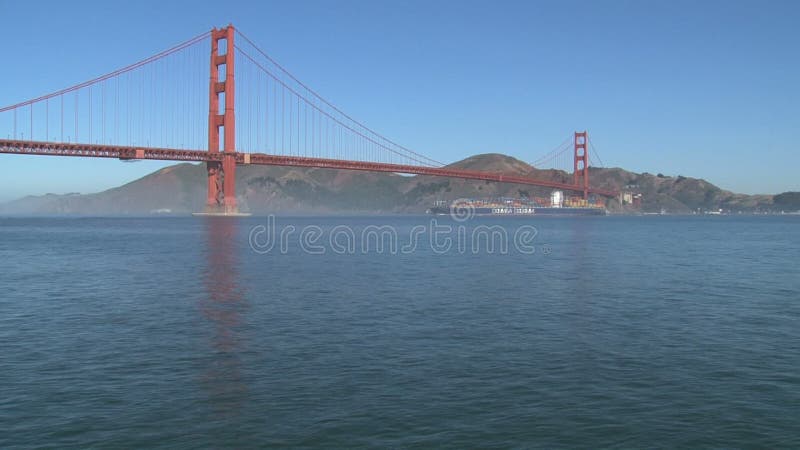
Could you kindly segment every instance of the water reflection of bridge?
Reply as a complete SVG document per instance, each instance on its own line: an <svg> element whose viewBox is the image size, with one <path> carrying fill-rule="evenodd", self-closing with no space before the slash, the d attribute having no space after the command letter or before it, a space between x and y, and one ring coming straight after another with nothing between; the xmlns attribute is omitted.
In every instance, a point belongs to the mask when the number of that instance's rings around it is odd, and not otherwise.
<svg viewBox="0 0 800 450"><path fill-rule="evenodd" d="M248 388L243 376L242 354L245 344L242 338L243 314L247 308L245 292L240 282L239 274L237 270L239 254L236 244L238 229L236 218L215 217L206 219L204 223L206 267L204 277L206 294L199 306L203 318L208 325L209 343L200 382L215 413L225 416L237 416L247 396Z"/></svg>

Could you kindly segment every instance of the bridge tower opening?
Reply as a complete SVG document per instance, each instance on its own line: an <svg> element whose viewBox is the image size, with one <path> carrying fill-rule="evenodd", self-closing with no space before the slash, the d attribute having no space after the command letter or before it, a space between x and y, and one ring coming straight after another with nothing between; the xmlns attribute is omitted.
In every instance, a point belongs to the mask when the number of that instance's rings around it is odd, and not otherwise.
<svg viewBox="0 0 800 450"><path fill-rule="evenodd" d="M574 133L574 177L573 184L582 191L584 199L588 199L589 188L588 155L587 149L588 145L588 135L587 131Z"/></svg>
<svg viewBox="0 0 800 450"><path fill-rule="evenodd" d="M223 136L222 159L207 161L208 187L206 213L216 213L233 214L238 213L235 188L236 167L235 118L234 34L236 29L231 25L221 29L214 28L211 32L211 44L209 98L208 137L208 153L220 153L220 136ZM220 111L220 96L224 99L224 109ZM220 53L221 41L224 41L225 53Z"/></svg>

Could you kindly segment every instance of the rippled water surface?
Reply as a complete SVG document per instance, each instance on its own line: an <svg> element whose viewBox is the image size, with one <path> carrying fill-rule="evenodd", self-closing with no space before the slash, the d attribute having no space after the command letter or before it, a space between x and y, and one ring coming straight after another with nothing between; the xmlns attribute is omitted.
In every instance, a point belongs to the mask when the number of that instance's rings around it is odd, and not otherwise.
<svg viewBox="0 0 800 450"><path fill-rule="evenodd" d="M294 233L286 239L286 249L251 248L249 237L266 219L0 219L0 447L74 448L151 447L167 448L292 446L355 447L800 447L800 217L622 217L517 219L481 218L451 226L501 225L511 235L524 224L536 226L534 253L508 252L433 247L429 217L329 218L276 218L277 230L315 225L323 232L323 254L308 254ZM403 245L417 225L427 227L413 253L358 245L355 252L335 253L324 237L339 224L358 231L371 224L392 226Z"/></svg>

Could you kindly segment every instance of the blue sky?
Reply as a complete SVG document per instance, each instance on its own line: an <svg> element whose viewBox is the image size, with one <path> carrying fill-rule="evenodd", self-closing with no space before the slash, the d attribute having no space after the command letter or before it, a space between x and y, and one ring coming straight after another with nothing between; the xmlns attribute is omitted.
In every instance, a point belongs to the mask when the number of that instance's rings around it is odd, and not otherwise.
<svg viewBox="0 0 800 450"><path fill-rule="evenodd" d="M531 162L565 140L573 131L587 129L605 164L631 170L700 177L739 193L770 193L800 189L798 139L800 113L799 2L679 1L410 1L208 2L202 1L72 2L0 1L7 40L0 107L81 82L143 58L206 30L231 22L306 83L354 117L397 142L441 161L454 161L476 153L503 152ZM115 161L0 155L5 170L1 201L29 194L100 191L135 179L169 163L145 162L126 164Z"/></svg>

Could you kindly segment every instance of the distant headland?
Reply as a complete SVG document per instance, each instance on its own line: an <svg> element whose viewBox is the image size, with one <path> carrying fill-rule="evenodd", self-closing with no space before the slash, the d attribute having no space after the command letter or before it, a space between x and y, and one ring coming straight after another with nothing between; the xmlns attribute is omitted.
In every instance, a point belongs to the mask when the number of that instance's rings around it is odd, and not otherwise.
<svg viewBox="0 0 800 450"><path fill-rule="evenodd" d="M275 212L311 214L382 213L422 213L436 201L464 198L517 197L548 196L551 189L503 183L424 176L412 176L331 169L266 166L241 166L237 175L237 196L241 208L254 214ZM98 193L31 196L0 204L0 215L186 215L204 208L206 182L205 165L182 163L161 169L127 184ZM620 168L591 167L589 172L593 185L626 193L640 201L630 203L619 198L607 200L608 212L627 214L660 212L683 214L716 212L737 213L770 213L793 212L800 210L800 192L787 192L775 195L745 195L724 190L703 179L657 174L630 172ZM539 169L510 156L494 153L476 155L452 164L447 167L533 177L560 182L571 182L572 175L562 170Z"/></svg>

